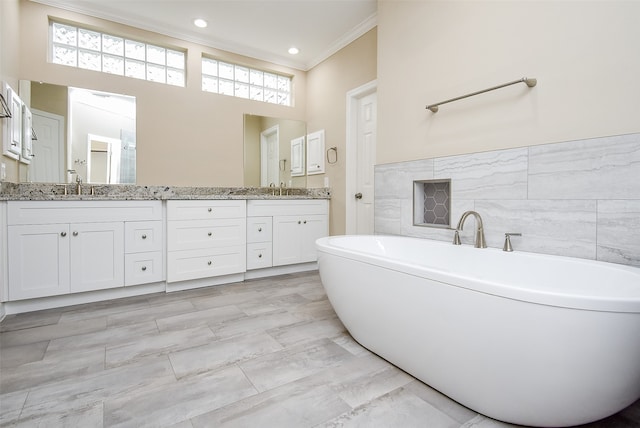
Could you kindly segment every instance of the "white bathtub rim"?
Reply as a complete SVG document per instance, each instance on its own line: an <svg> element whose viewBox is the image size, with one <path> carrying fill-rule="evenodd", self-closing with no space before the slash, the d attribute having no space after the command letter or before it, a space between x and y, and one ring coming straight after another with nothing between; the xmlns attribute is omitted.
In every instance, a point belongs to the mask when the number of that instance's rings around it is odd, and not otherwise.
<svg viewBox="0 0 640 428"><path fill-rule="evenodd" d="M541 291L529 288L515 287L483 279L469 277L446 270L440 270L433 267L408 263L396 258L388 258L342 247L331 246L331 240L349 238L362 238L362 235L343 235L320 238L315 242L318 251L374 265L420 277L425 277L441 283L495 296L531 303L571 309L614 312L640 313L640 268L591 260L524 252L529 257L540 258L544 259L548 257L570 259L573 263L580 262L598 264L611 268L638 275L638 290L630 296L609 296L601 295L593 296L570 293L555 292L548 290ZM391 235L367 235L371 238L390 238L414 240L423 240L436 245L451 245L441 241ZM502 253L499 249L488 248L476 251L493 251ZM507 258L511 254L504 253Z"/></svg>

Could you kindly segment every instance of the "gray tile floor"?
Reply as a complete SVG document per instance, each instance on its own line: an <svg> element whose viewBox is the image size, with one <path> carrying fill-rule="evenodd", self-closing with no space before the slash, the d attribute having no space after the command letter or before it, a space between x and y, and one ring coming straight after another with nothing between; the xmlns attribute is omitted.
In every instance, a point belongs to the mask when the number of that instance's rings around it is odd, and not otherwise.
<svg viewBox="0 0 640 428"><path fill-rule="evenodd" d="M495 428L512 426L484 417L454 402L358 345L347 333L330 306L316 271L169 294L156 294L6 317L0 326L0 426L143 427L371 427ZM605 420L587 426L591 428L640 427L640 402Z"/></svg>

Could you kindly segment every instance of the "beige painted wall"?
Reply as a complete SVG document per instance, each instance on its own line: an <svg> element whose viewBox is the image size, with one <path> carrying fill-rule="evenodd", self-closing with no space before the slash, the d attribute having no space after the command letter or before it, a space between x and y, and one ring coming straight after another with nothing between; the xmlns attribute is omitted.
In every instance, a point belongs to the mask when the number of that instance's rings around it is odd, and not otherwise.
<svg viewBox="0 0 640 428"><path fill-rule="evenodd" d="M14 42L19 39L20 0L0 0L0 81L4 81L17 91L19 82L18 45ZM0 155L0 161L6 165L7 177L7 181L18 181L18 161L4 156ZM0 118L0 152L4 136L4 128L6 120Z"/></svg>
<svg viewBox="0 0 640 428"><path fill-rule="evenodd" d="M619 1L414 1L378 0L378 164L385 163L626 133L639 132L640 66L640 2ZM537 77L538 85L532 90L521 84L446 105L436 114L424 109L426 105L524 77Z"/></svg>
<svg viewBox="0 0 640 428"><path fill-rule="evenodd" d="M20 3L20 58L19 78L56 84L74 86L135 96L137 100L137 183L143 185L243 186L243 113L304 120L306 111L306 73L301 71L273 64L95 18L23 0ZM67 20L102 31L151 43L187 50L187 86L182 88L47 63L48 35L48 15L57 18ZM295 107L278 106L209 93L201 92L201 68L200 61L202 54L267 70L294 75Z"/></svg>
<svg viewBox="0 0 640 428"><path fill-rule="evenodd" d="M337 147L339 161L335 164L325 164L325 174L308 176L307 187L323 187L325 175L329 179L332 195L330 206L330 235L345 234L345 192L346 182L345 176L346 166L345 162L346 142L346 93L377 78L377 29L374 28L308 72L307 81L308 100L307 115L307 124L309 133L325 129L325 149Z"/></svg>

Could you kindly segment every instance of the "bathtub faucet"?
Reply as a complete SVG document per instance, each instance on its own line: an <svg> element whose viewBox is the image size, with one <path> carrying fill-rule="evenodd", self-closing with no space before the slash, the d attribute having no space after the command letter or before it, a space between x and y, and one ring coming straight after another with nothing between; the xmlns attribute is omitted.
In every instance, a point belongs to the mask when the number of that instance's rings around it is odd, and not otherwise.
<svg viewBox="0 0 640 428"><path fill-rule="evenodd" d="M477 212L473 211L464 212L459 221L455 231L453 243L455 245L461 245L461 243L459 235L459 231L463 230L463 226L466 219L469 215L473 215L476 220L476 229L475 248L486 248L485 235L484 237L483 225L481 217Z"/></svg>

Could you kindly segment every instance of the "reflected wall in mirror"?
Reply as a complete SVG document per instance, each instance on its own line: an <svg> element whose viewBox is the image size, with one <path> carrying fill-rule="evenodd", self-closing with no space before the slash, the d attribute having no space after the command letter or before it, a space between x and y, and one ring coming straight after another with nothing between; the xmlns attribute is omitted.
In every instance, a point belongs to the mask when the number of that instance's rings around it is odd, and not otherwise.
<svg viewBox="0 0 640 428"><path fill-rule="evenodd" d="M306 176L295 170L292 176L292 142L306 135L306 123L301 121L244 114L244 185L248 187L267 187L271 184L278 186L295 187L302 188L306 187Z"/></svg>
<svg viewBox="0 0 640 428"><path fill-rule="evenodd" d="M78 174L84 182L107 184L136 184L136 101L135 97L37 82L27 82L30 104L33 114L33 127L38 137L34 144L34 158L29 166L26 174L21 174L21 179L33 182L71 182ZM21 81L21 90L26 86Z"/></svg>

